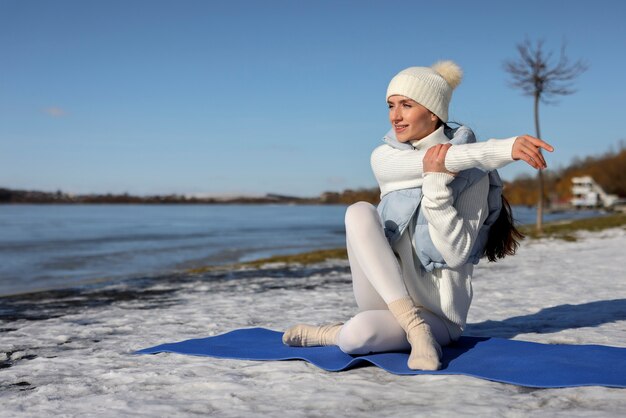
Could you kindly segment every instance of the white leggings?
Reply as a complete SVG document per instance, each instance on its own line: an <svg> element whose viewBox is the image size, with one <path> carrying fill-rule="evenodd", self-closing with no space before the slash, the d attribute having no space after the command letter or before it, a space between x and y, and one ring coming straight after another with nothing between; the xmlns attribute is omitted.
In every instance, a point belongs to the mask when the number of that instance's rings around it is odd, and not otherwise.
<svg viewBox="0 0 626 418"><path fill-rule="evenodd" d="M379 352L411 349L405 332L388 309L387 304L401 298L409 296L398 260L386 238L380 217L375 207L367 202L359 202L347 207L345 219L347 248L352 277L354 295L360 312L352 318L341 328L337 341L341 350L349 354L366 354L370 352ZM440 317L426 310L422 310L422 317L430 326L434 336L440 345L444 346L450 343L450 337L446 325Z"/></svg>

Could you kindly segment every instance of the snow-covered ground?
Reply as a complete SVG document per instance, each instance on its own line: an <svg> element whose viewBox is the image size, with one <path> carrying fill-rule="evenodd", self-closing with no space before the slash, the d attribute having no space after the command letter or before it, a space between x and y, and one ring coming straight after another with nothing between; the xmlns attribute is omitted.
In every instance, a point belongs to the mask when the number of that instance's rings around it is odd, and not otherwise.
<svg viewBox="0 0 626 418"><path fill-rule="evenodd" d="M313 417L342 416L527 416L626 416L626 390L600 387L534 390L462 376L395 376L372 366L339 373L328 373L304 362L255 362L167 354L132 356L132 351L161 343L218 334L240 327L261 326L281 330L296 322L323 323L347 319L355 310L346 261L333 261L306 268L288 268L276 265L254 270L127 281L109 286L0 299L0 417L85 416L174 416L203 415L232 417L247 416ZM481 263L476 269L474 283L475 297L466 334L503 337L548 343L601 344L626 347L626 229L614 229L596 233L581 233L576 243L547 239L525 242L517 255L496 263Z"/></svg>

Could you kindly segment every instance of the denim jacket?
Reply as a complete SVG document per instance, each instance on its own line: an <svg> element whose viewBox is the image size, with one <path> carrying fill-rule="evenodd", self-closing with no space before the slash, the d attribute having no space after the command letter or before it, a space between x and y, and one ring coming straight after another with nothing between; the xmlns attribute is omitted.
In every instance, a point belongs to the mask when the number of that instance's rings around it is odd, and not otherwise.
<svg viewBox="0 0 626 418"><path fill-rule="evenodd" d="M433 243L428 230L428 223L421 209L422 190L418 187L392 191L383 196L377 208L385 229L385 234L390 244L395 244L412 221L414 226L414 247L416 254L425 270L430 271L436 268L447 267L445 261ZM490 228L498 217L502 206L501 196L502 192L502 182L496 170L487 172L478 168L460 171L448 186L452 189L453 201L466 189L480 180L487 174L489 178L489 184L488 203L489 213L484 223L479 230L468 259L472 264L477 264L483 253L487 240ZM476 142L473 132L464 125L455 129L445 128L444 132L453 145L472 143ZM414 149L411 144L398 142L392 129L383 138L384 142L397 149Z"/></svg>

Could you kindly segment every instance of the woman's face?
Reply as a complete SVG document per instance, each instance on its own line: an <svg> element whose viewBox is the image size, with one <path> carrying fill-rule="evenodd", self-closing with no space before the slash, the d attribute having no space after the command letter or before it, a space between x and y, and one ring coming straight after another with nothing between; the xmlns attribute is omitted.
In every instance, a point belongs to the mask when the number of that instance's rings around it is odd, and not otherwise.
<svg viewBox="0 0 626 418"><path fill-rule="evenodd" d="M400 95L389 96L388 102L389 110L389 118L397 138L401 142L405 142L422 139L436 130L439 118L423 106L411 99Z"/></svg>

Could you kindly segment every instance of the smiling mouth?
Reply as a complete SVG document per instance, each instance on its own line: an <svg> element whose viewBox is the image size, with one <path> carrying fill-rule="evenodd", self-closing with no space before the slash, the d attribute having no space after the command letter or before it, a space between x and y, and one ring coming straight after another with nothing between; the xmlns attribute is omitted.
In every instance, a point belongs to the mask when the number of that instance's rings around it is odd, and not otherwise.
<svg viewBox="0 0 626 418"><path fill-rule="evenodd" d="M408 126L409 125L394 125L394 130L399 133L400 132L404 131Z"/></svg>

